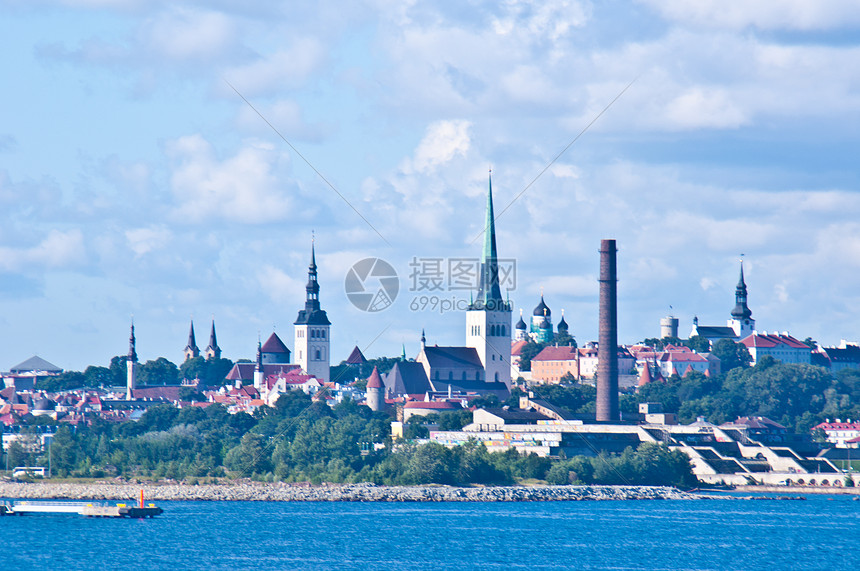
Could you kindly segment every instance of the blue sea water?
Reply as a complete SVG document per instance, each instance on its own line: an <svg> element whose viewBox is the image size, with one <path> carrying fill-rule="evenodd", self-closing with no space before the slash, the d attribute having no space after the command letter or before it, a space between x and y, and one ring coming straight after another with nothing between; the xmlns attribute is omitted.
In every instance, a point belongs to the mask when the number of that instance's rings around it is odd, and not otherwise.
<svg viewBox="0 0 860 571"><path fill-rule="evenodd" d="M0 568L12 570L47 569L144 569L153 570L216 569L605 569L623 570L678 569L705 570L789 569L850 569L860 563L860 503L846 496L809 496L808 501L728 500L483 503L287 503L265 502L159 502L165 514L149 520L92 519L76 515L33 515L0 518Z"/></svg>

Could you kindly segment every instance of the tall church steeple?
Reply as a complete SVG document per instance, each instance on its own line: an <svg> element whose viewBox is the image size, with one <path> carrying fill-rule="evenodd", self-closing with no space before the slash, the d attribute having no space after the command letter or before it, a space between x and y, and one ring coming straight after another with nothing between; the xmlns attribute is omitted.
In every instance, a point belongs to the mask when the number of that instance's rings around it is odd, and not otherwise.
<svg viewBox="0 0 860 571"><path fill-rule="evenodd" d="M484 367L484 380L489 383L503 383L510 386L511 376L511 305L502 298L498 256L496 243L491 174L490 172L485 220L485 234L481 261L477 295L466 311L466 346L475 349Z"/></svg>
<svg viewBox="0 0 860 571"><path fill-rule="evenodd" d="M132 319L130 331L129 346L129 350L127 358L127 362L138 362L138 359L136 351L136 340L134 330L134 324Z"/></svg>
<svg viewBox="0 0 860 571"><path fill-rule="evenodd" d="M254 378L254 386L258 391L262 390L264 378L264 371L262 355L262 348L261 341L258 336L258 343L254 373L253 380Z"/></svg>
<svg viewBox="0 0 860 571"><path fill-rule="evenodd" d="M208 359L221 359L221 350L219 346L218 347L216 332L213 318L210 331L209 344L205 351L205 357Z"/></svg>
<svg viewBox="0 0 860 571"><path fill-rule="evenodd" d="M747 304L747 288L744 277L743 262L741 258L739 279L735 293L736 303L734 308L731 312L731 319L728 320L727 325L732 328L739 339L744 339L755 331L755 320L751 317L752 313Z"/></svg>
<svg viewBox="0 0 860 571"><path fill-rule="evenodd" d="M477 296L473 304L476 308L485 307L492 309L502 309L508 307L502 297L500 283L495 230L494 213L492 194L492 181L490 172L487 200L485 223L484 241L481 262Z"/></svg>
<svg viewBox="0 0 860 571"><path fill-rule="evenodd" d="M196 344L194 328L192 319L191 321L187 345L184 350L185 360L198 357L200 353L199 349Z"/></svg>
<svg viewBox="0 0 860 571"><path fill-rule="evenodd" d="M126 400L134 400L133 391L136 387L136 376L138 359L136 351L136 341L134 331L134 324L132 319L129 342L129 350L127 358L127 375Z"/></svg>
<svg viewBox="0 0 860 571"><path fill-rule="evenodd" d="M736 304L730 315L736 319L746 319L750 318L752 313L747 304L747 287L745 283L743 265L743 259L741 259L740 266L740 273L735 295L736 299Z"/></svg>
<svg viewBox="0 0 860 571"><path fill-rule="evenodd" d="M330 358L330 322L325 311L321 309L319 298L319 287L317 269L315 257L315 240L312 239L312 246L311 259L308 269L308 281L306 287L306 299L305 308L299 311L297 319L294 323L295 329L295 351L296 361L305 372L327 382L330 376L329 368Z"/></svg>

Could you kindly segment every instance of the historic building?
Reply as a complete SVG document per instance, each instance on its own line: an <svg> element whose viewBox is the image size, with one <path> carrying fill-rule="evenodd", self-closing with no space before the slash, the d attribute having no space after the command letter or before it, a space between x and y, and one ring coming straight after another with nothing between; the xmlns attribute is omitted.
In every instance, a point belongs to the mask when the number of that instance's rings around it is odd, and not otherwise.
<svg viewBox="0 0 860 571"><path fill-rule="evenodd" d="M217 343L217 339L215 329L214 320L213 318L211 326L209 344L202 355L207 359L221 359L221 350ZM196 343L193 319L190 324L189 334L187 344L183 352L186 360L201 356L201 352Z"/></svg>
<svg viewBox="0 0 860 571"><path fill-rule="evenodd" d="M699 325L697 316L693 320L693 327L689 337L700 335L712 343L718 340L726 338L738 341L747 337L755 331L755 320L751 317L752 313L747 304L747 287L745 283L743 268L743 261L741 261L739 278L735 294L736 302L726 326L703 326Z"/></svg>
<svg viewBox="0 0 860 571"><path fill-rule="evenodd" d="M548 343L552 342L554 336L552 323L551 312L550 308L545 304L543 293L541 293L540 301L533 311L529 336L537 343Z"/></svg>
<svg viewBox="0 0 860 571"><path fill-rule="evenodd" d="M492 182L490 177L487 198L484 244L481 261L477 295L466 312L466 347L475 349L483 366L487 382L503 383L510 388L511 381L511 304L502 298L499 271L499 266L495 230L495 222L492 195Z"/></svg>
<svg viewBox="0 0 860 571"><path fill-rule="evenodd" d="M330 328L331 324L325 311L321 309L319 298L319 286L317 278L317 266L315 260L315 248L312 242L312 254L308 272L308 281L306 287L306 303L305 308L299 311L295 324L295 342L294 346L296 363L307 373L325 382L329 382L330 374Z"/></svg>
<svg viewBox="0 0 860 571"><path fill-rule="evenodd" d="M420 351L413 366L408 363L398 363L385 379L386 390L389 396L409 395L432 391L438 392L452 390L502 395L509 394L511 383L511 348L513 331L511 325L511 304L502 297L492 195L492 182L490 178L487 199L484 240L477 285L477 291L466 311L466 342L464 347L427 345L425 335L422 330Z"/></svg>

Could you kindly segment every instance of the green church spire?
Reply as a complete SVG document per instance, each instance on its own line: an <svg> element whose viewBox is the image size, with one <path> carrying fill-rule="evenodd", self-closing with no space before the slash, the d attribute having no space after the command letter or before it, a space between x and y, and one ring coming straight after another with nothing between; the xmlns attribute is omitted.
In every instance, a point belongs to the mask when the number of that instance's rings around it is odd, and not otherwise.
<svg viewBox="0 0 860 571"><path fill-rule="evenodd" d="M498 258L496 242L492 193L492 181L490 172L487 200L484 242L480 270L477 299L473 305L477 309L486 308L492 310L500 310L508 307L502 297L499 277Z"/></svg>

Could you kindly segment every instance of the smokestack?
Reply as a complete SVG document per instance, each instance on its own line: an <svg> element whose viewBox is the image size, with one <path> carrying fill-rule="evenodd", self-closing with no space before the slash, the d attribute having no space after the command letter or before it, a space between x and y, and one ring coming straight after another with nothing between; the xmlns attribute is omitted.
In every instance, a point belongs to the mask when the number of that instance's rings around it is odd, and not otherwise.
<svg viewBox="0 0 860 571"><path fill-rule="evenodd" d="M619 421L617 344L617 297L616 240L602 240L600 251L599 304L599 331L596 421Z"/></svg>

